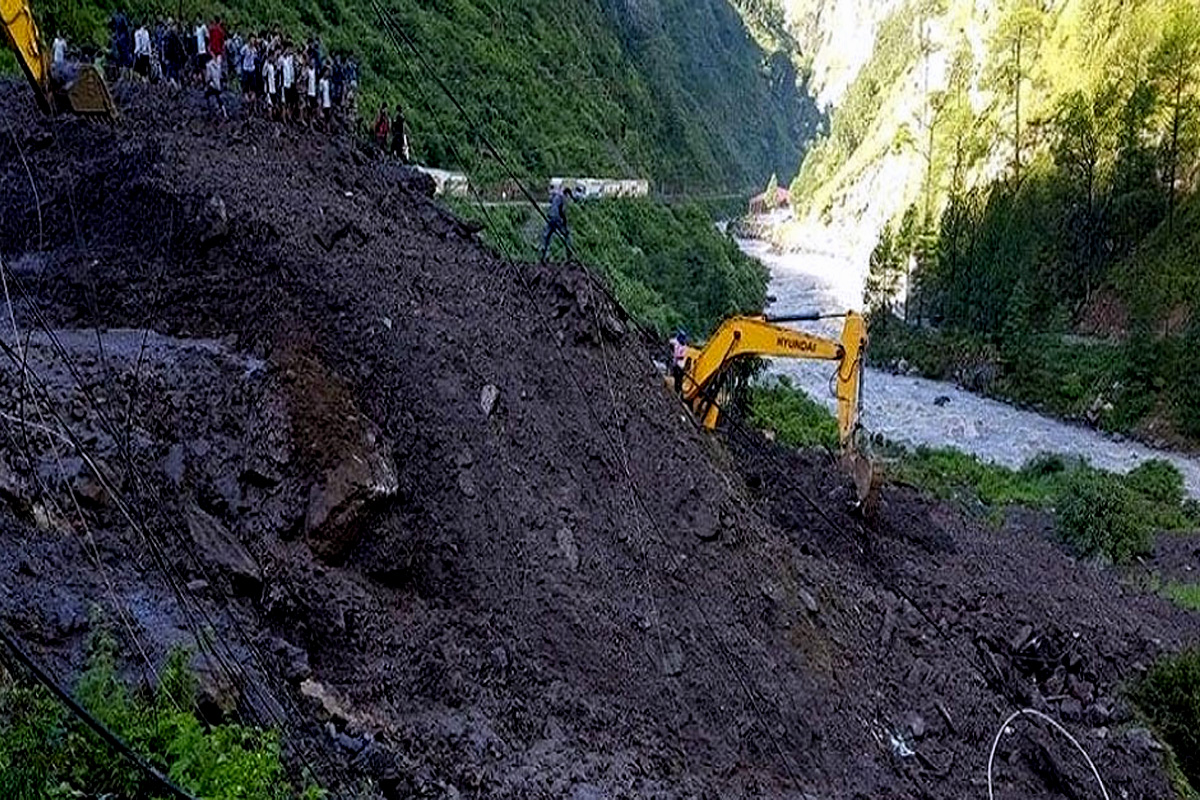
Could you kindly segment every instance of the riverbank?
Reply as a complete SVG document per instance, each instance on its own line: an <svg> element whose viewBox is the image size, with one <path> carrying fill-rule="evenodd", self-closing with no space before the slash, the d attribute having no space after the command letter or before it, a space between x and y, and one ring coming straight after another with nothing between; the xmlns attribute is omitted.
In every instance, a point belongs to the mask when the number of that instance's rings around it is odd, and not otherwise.
<svg viewBox="0 0 1200 800"><path fill-rule="evenodd" d="M863 423L869 432L912 448L954 449L1011 469L1018 469L1044 451L1086 461L1103 470L1125 474L1150 459L1167 459L1181 471L1189 495L1200 498L1200 460L1184 452L1161 451L1079 422L1070 422L963 388L969 382L933 380L911 374L912 362L903 373L869 367L864 380ZM757 240L738 240L742 251L763 261L772 275L768 291L773 299L768 310L781 313L802 311L838 312L861 307L863 275L847 261L829 253L778 253L770 244ZM795 386L831 409L835 404L829 392L829 365L805 361L773 360L769 371L790 378ZM876 364L888 364L894 354L879 355L888 342L872 332L871 353ZM837 322L828 321L811 328L824 335L837 336Z"/></svg>
<svg viewBox="0 0 1200 800"><path fill-rule="evenodd" d="M1138 517L1162 530L1200 531L1200 499L1192 486L1191 499L1182 470L1167 459L1149 459L1124 473L1099 468L1087 461L1047 451L1038 453L1020 465L1006 465L984 460L952 447L906 446L876 434L869 441L872 454L892 481L913 486L941 499L957 501L988 514L1012 505L1048 511L1058 504L1065 489L1069 489L1073 478L1081 474L1109 476L1117 490L1127 489L1139 496ZM750 387L749 414L752 424L788 447L837 449L837 422L832 412L784 377L767 379Z"/></svg>
<svg viewBox="0 0 1200 800"><path fill-rule="evenodd" d="M1195 455L1200 452L1200 398L1191 361L1200 356L1200 342L1182 338L1139 339L1122 342L1051 334L1025 334L994 343L977 336L912 327L895 318L875 318L871 330L870 364L880 369L954 383L974 393L1111 434L1128 437L1153 448Z"/></svg>

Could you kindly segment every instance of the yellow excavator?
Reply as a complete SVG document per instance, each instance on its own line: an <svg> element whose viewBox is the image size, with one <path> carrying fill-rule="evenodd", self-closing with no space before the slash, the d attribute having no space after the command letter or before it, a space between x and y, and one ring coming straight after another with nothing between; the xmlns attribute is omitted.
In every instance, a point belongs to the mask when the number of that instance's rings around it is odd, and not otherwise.
<svg viewBox="0 0 1200 800"><path fill-rule="evenodd" d="M845 317L840 341L824 338L785 326L789 323L824 320L829 315L807 314L783 316L738 316L726 319L702 347L685 347L685 363L681 388L682 399L707 429L713 430L718 423L732 365L740 359L763 356L833 361L837 368L834 378L840 447L844 464L854 478L860 502L868 504L875 494L874 475L870 460L857 451L855 440L860 420L863 360L868 342L866 322L860 314L848 311Z"/></svg>
<svg viewBox="0 0 1200 800"><path fill-rule="evenodd" d="M0 0L0 19L6 39L34 90L38 105L47 114L67 112L83 115L94 115L114 119L117 112L110 91L99 71L91 64L67 64L53 65L45 49L31 8L28 0Z"/></svg>

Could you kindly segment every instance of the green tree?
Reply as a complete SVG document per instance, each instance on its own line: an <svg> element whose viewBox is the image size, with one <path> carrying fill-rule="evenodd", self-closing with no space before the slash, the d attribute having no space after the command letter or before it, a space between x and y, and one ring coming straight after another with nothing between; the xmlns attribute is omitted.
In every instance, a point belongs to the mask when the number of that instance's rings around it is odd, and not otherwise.
<svg viewBox="0 0 1200 800"><path fill-rule="evenodd" d="M1013 152L1012 168L1015 183L1020 185L1021 179L1023 152L1022 103L1025 86L1031 81L1045 33L1046 23L1045 13L1039 0L1012 0L998 26L992 42L992 49L995 59L989 74L990 82L1012 114L1011 132Z"/></svg>
<svg viewBox="0 0 1200 800"><path fill-rule="evenodd" d="M893 306L899 290L900 280L904 272L904 263L908 260L898 251L897 242L890 226L886 226L870 256L869 269L864 286L864 305L870 314L889 316L893 313Z"/></svg>
<svg viewBox="0 0 1200 800"><path fill-rule="evenodd" d="M1051 152L1070 201L1063 220L1058 257L1059 268L1068 270L1067 282L1083 282L1083 300L1090 300L1108 262L1105 242L1108 238L1107 212L1102 208L1107 188L1106 163L1111 161L1115 143L1111 139L1111 129L1105 118L1105 110L1112 100L1107 94L1093 99L1082 91L1076 91L1059 99L1051 124L1052 136Z"/></svg>
<svg viewBox="0 0 1200 800"><path fill-rule="evenodd" d="M925 163L923 217L927 222L933 216L934 178L937 128L942 120L946 97L942 91L933 91L931 85L932 56L937 52L937 46L931 34L932 19L946 12L946 0L920 0L917 5L918 50L922 67L922 89L924 100L921 124L923 131L922 157Z"/></svg>
<svg viewBox="0 0 1200 800"><path fill-rule="evenodd" d="M765 205L768 210L773 210L777 207L778 203L779 182L776 174L772 173L767 185L765 192Z"/></svg>
<svg viewBox="0 0 1200 800"><path fill-rule="evenodd" d="M1173 227L1179 182L1193 155L1196 146L1197 86L1200 81L1200 12L1192 0L1174 0L1160 43L1151 56L1151 75L1160 97L1165 129L1162 149L1166 184L1168 228Z"/></svg>

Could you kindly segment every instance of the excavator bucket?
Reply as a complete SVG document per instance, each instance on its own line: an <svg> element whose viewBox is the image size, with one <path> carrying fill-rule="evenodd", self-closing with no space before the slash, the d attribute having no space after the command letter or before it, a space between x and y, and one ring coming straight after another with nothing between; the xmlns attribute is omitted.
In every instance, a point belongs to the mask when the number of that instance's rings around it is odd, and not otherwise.
<svg viewBox="0 0 1200 800"><path fill-rule="evenodd" d="M857 499L864 516L868 519L873 518L878 507L879 495L879 485L882 476L875 470L874 465L870 457L856 450L852 450L844 454L842 461L844 470L851 476L855 486Z"/></svg>
<svg viewBox="0 0 1200 800"><path fill-rule="evenodd" d="M78 74L64 89L62 93L68 110L78 115L95 115L115 119L117 115L116 106L106 83L97 69L89 65L80 65Z"/></svg>

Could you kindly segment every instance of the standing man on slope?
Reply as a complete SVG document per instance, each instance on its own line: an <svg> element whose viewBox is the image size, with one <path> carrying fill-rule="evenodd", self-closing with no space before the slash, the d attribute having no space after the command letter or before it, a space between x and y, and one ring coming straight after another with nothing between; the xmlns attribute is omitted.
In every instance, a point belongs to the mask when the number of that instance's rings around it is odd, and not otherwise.
<svg viewBox="0 0 1200 800"><path fill-rule="evenodd" d="M560 186L552 188L549 211L547 215L547 226L544 232L540 263L545 263L554 233L558 232L564 239L569 257L572 246L571 237L567 222L565 210L568 197L573 199L573 190L568 186L564 187Z"/></svg>
<svg viewBox="0 0 1200 800"><path fill-rule="evenodd" d="M374 134L376 142L380 149L385 153L387 152L388 137L390 130L390 122L388 118L386 103L381 105L379 113L374 124Z"/></svg>
<svg viewBox="0 0 1200 800"><path fill-rule="evenodd" d="M397 104L392 128L393 144L393 155L399 157L403 163L408 164L410 160L410 152L406 120L401 105Z"/></svg>

